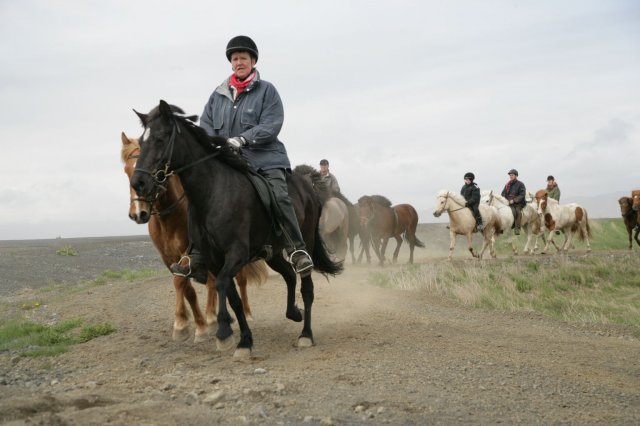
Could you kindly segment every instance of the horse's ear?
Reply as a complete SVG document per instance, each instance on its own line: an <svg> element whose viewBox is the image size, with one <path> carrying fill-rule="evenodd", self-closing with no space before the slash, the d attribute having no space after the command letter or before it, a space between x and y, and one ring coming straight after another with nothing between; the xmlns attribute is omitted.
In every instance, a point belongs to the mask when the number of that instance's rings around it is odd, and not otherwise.
<svg viewBox="0 0 640 426"><path fill-rule="evenodd" d="M121 132L121 136L122 144L125 145L129 144L130 142L129 138L128 138L124 132Z"/></svg>
<svg viewBox="0 0 640 426"><path fill-rule="evenodd" d="M146 114L140 113L133 109L133 110L135 113L139 118L143 127L147 127L147 121L148 115Z"/></svg>
<svg viewBox="0 0 640 426"><path fill-rule="evenodd" d="M169 118L173 116L173 111L172 111L170 106L166 101L162 100L160 100L159 105L159 111L161 116L165 118Z"/></svg>

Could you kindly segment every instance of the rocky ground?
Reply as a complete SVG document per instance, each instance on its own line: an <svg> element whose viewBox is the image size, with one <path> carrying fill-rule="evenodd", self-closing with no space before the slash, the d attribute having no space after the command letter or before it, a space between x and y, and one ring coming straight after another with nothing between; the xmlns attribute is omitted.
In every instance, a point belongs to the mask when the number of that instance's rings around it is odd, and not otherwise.
<svg viewBox="0 0 640 426"><path fill-rule="evenodd" d="M72 348L71 352L52 358L20 358L8 351L0 354L0 421L4 424L111 424L115 425L270 424L402 424L615 424L640 424L640 342L631 336L604 326L579 327L531 313L498 313L464 308L418 290L388 290L370 285L368 277L380 268L347 264L345 273L328 281L314 274L316 294L313 321L316 346L302 350L293 346L302 325L285 320L285 286L279 277L271 276L265 285L249 288L255 349L250 360L236 361L230 352L216 352L213 340L201 343L171 341L174 293L169 276L95 285L85 283L51 286L55 283L89 280L107 269L162 267L147 237L0 242L0 301L4 316L16 311L23 300L42 300L43 307L20 312L37 321L50 322L80 317L91 323L110 322L117 331ZM416 251L416 262L439 262L446 254L447 236L439 226L437 236L419 235L429 246ZM77 256L56 256L56 249L72 245ZM409 258L404 250L400 260Z"/></svg>

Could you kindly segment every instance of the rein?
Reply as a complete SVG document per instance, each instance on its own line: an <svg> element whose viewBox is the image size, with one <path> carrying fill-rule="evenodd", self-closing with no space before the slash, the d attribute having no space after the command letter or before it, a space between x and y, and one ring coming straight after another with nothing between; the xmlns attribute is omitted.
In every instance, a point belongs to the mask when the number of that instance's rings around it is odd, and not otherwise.
<svg viewBox="0 0 640 426"><path fill-rule="evenodd" d="M182 133L175 116L172 121L172 130L169 142L161 157L162 159L166 158L166 162L163 167L159 165L154 170L150 170L136 167L136 171L147 174L151 176L157 189L156 193L147 201L153 206L162 192L166 191L165 184L168 178L175 174L179 174L184 171L198 164L215 157L221 154L219 150L200 158L195 161L177 169L172 169L170 163L173 153L177 134ZM170 213L184 197L184 193L181 198L173 205L157 213L160 215L165 215ZM139 158L140 154L136 156L130 156L130 158ZM168 210L168 213L162 213ZM159 162L162 164L163 160Z"/></svg>
<svg viewBox="0 0 640 426"><path fill-rule="evenodd" d="M468 207L463 206L457 209L452 209L454 210L449 209L448 212L455 212L466 208ZM449 193L448 191L445 197L445 204L449 197L450 191Z"/></svg>

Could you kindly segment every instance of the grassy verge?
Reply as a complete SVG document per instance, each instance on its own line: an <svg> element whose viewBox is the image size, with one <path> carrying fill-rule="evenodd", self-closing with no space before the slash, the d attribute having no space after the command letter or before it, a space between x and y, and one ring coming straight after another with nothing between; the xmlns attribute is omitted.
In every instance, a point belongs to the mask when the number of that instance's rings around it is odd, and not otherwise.
<svg viewBox="0 0 640 426"><path fill-rule="evenodd" d="M83 325L83 321L79 319L73 319L49 326L22 320L0 321L0 351L11 351L22 357L52 356L67 352L70 346L88 341L100 336L106 335L115 331L114 327L108 323Z"/></svg>
<svg viewBox="0 0 640 426"><path fill-rule="evenodd" d="M632 326L635 330L633 334L640 338L640 275L636 274L640 266L640 256L624 252L615 256L545 257L538 259L518 259L512 258L497 262L465 262L464 264L444 262L432 264L413 265L396 271L384 271L371 274L370 281L378 286L414 290L421 290L449 298L467 306L504 311L534 311L570 322L579 323L619 324Z"/></svg>
<svg viewBox="0 0 640 426"><path fill-rule="evenodd" d="M68 351L72 345L83 343L100 336L106 335L115 331L114 327L108 323L98 324L84 324L82 319L73 319L59 322L53 325L44 325L37 322L25 319L29 311L35 311L46 308L48 300L66 297L70 294L81 292L93 287L103 285L117 281L133 281L167 275L167 269L147 269L135 270L125 269L118 271L107 270L93 280L70 283L55 284L39 289L31 299L27 299L14 303L1 303L2 312L0 316L0 353L5 352L23 357L54 356Z"/></svg>

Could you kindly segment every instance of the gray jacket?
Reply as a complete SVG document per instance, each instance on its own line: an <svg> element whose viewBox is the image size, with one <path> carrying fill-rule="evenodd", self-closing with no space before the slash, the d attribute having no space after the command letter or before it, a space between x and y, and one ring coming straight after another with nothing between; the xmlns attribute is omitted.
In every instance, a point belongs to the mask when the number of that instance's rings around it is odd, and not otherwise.
<svg viewBox="0 0 640 426"><path fill-rule="evenodd" d="M285 146L277 137L281 129L284 118L284 112L282 102L276 89L271 83L260 79L260 75L256 72L256 76L244 92L242 92L234 102L227 78L211 95L200 118L200 125L210 136L220 136L226 138L242 136L247 140L247 144L241 151L243 157L257 170L265 170L277 168L290 169L290 163Z"/></svg>

